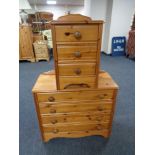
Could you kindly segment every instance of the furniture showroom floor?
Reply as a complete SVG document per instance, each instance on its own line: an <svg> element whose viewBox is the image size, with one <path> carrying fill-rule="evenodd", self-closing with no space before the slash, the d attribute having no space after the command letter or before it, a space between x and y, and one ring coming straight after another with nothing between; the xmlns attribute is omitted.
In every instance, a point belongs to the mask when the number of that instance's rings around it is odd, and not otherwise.
<svg viewBox="0 0 155 155"><path fill-rule="evenodd" d="M112 135L108 140L100 136L93 136L81 138L57 138L52 140L47 143L43 143L40 135L36 113L34 105L33 97L31 91L36 79L40 73L53 69L53 58L49 63L45 61L41 61L36 63L24 62L20 62L19 67L20 82L19 80L20 87L19 98L20 116L20 153L22 155L104 155L133 155L135 148L135 141L134 143L135 135L134 128L135 120L134 122L135 116L135 62L122 56L117 57L107 56L105 54L101 54L101 68L110 73L114 80L118 83L119 87L118 97L117 99L112 131Z"/></svg>

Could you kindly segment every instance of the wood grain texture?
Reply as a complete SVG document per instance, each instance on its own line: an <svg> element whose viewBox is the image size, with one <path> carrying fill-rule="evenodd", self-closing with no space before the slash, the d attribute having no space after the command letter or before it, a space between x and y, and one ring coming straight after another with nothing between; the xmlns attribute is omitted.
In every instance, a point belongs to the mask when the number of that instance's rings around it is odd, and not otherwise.
<svg viewBox="0 0 155 155"><path fill-rule="evenodd" d="M81 123L88 122L96 121L100 122L102 121L103 122L107 122L108 120L108 123L111 117L111 113L110 112L100 111L95 112L90 111L86 112L86 111L84 112L77 112L63 113L47 114L43 114L41 115L42 123L45 124L54 124L58 123L75 122L83 122Z"/></svg>
<svg viewBox="0 0 155 155"><path fill-rule="evenodd" d="M44 135L45 138L44 139L45 142L47 142L51 139L58 137L75 138L83 137L87 136L98 135L106 137L108 137L109 133L109 130L105 129L101 130L97 130L87 131L80 131L64 132L55 133L49 132L45 132Z"/></svg>
<svg viewBox="0 0 155 155"><path fill-rule="evenodd" d="M85 60L86 62L95 61L96 63L96 59L97 47L95 44L91 44L85 45L81 44L83 45L69 45L71 46L65 45L59 45L57 46L58 60L59 63L63 63L64 62L69 63L69 61L79 61L77 62ZM80 57L76 57L76 52L79 52L80 53Z"/></svg>
<svg viewBox="0 0 155 155"><path fill-rule="evenodd" d="M56 35L56 41L70 41L68 42L77 41L81 42L84 41L97 41L98 37L98 25L67 25L65 26L57 26L55 27ZM79 32L81 36L80 38L76 38L75 36L75 32Z"/></svg>
<svg viewBox="0 0 155 155"><path fill-rule="evenodd" d="M33 42L32 37L32 30L31 26L19 26L19 60L27 60L33 62L35 62L35 58L34 56L32 42Z"/></svg>
<svg viewBox="0 0 155 155"><path fill-rule="evenodd" d="M35 92L55 92L57 90L56 85L56 77L54 72L56 71L52 70L52 72L40 74L37 80L36 81L35 85L33 87L32 91ZM118 85L116 83L109 74L109 73L103 71L101 72L100 72L98 81L99 79L97 90L104 90L111 89L115 90L113 89L118 89ZM61 92L65 91L66 93L66 90L61 90L61 91L59 89L59 92ZM90 88L89 90L95 90ZM68 90L71 91L73 90Z"/></svg>
<svg viewBox="0 0 155 155"><path fill-rule="evenodd" d="M112 79L109 74L105 72L101 72L99 76L100 80L98 88L94 89L82 90L66 90L68 91L60 90L56 90L56 84L54 85L55 80L51 81L51 79L55 77L54 71L42 74L37 81L36 85L34 87L33 91L35 95L36 108L38 116L38 119L40 126L42 137L45 142L53 138L58 137L80 137L94 135L100 135L105 137L109 137L111 132L112 124L114 113L117 91L118 87L116 83ZM55 86L51 90L42 88L48 88L47 85L51 84L50 87ZM103 84L101 87L100 84ZM106 84L111 83L108 85Z"/></svg>
<svg viewBox="0 0 155 155"><path fill-rule="evenodd" d="M96 71L96 64L94 63L75 63L69 64L69 63L67 64L58 64L59 70L59 75L62 76L75 76L90 75L95 75Z"/></svg>
<svg viewBox="0 0 155 155"><path fill-rule="evenodd" d="M97 21L91 20L91 18L77 14L75 15L68 15L61 17L56 21L52 21L52 28L54 32L53 39L54 49L54 53L56 73L57 89L62 90L68 85L76 82L75 79L76 79L78 84L80 83L84 83L89 84L91 88L97 88L99 69L100 50L101 44L102 31L103 21ZM87 78L89 81L86 81L86 78L81 78L72 77L72 81L70 76L70 83L69 80L60 77L62 72L60 70L61 65L59 66L60 62L62 64L67 64L80 63L81 60L83 62L83 66L83 67L87 65L85 63L92 62L96 63L95 66L95 82L91 82L90 83L90 78ZM85 71L85 75L87 76L90 74Z"/></svg>

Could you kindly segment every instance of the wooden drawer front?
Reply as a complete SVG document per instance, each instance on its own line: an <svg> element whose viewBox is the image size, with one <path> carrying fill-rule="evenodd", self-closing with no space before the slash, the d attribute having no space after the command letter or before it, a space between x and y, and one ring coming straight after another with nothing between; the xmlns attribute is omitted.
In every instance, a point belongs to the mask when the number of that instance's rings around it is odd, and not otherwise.
<svg viewBox="0 0 155 155"><path fill-rule="evenodd" d="M57 114L45 115L41 115L42 123L45 124L54 124L61 123L78 122L84 123L95 121L102 122L100 121L108 122L110 121L111 115L112 114L101 112L96 113L92 112L76 112L74 113L67 113Z"/></svg>
<svg viewBox="0 0 155 155"><path fill-rule="evenodd" d="M96 77L94 76L83 76L69 77L70 76L62 77L61 76L59 77L60 89L75 89L79 88L79 89L83 88L81 89L88 88L93 88L95 87Z"/></svg>
<svg viewBox="0 0 155 155"><path fill-rule="evenodd" d="M43 114L48 114L59 113L76 112L94 111L106 111L111 112L112 108L112 104L113 105L111 102L107 103L99 102L95 102L95 101L92 103L84 102L85 101L81 102L78 102L73 104L69 103L63 104L58 104L44 103L40 103L39 105L40 109L40 113Z"/></svg>
<svg viewBox="0 0 155 155"><path fill-rule="evenodd" d="M59 125L58 124L56 125L57 124L53 125L48 125L50 124L43 125L43 131L46 132L51 132L55 133L64 132L79 131L88 131L99 130L108 129L109 127L109 123L103 123L105 122L101 123L103 122L99 123L95 122L96 123L87 123L81 124L83 123L79 124L81 123L67 123Z"/></svg>
<svg viewBox="0 0 155 155"><path fill-rule="evenodd" d="M96 91L98 90L85 91L87 90L83 91L66 92L47 93L37 93L37 97L39 102L52 102L69 101L75 101L79 100L77 101L84 100L97 100L112 99L113 97L114 90L110 90L110 89L108 90L100 90Z"/></svg>
<svg viewBox="0 0 155 155"><path fill-rule="evenodd" d="M58 64L59 70L59 75L62 76L72 76L77 75L75 76L84 75L95 75L96 69L96 64L94 63L75 63L73 64Z"/></svg>
<svg viewBox="0 0 155 155"><path fill-rule="evenodd" d="M62 46L64 45L60 46L58 44L57 49L58 57L58 61L71 60L85 60L87 61L92 60L96 60L97 49L97 45L83 46Z"/></svg>
<svg viewBox="0 0 155 155"><path fill-rule="evenodd" d="M55 26L56 36L56 41L97 41L98 39L98 25L68 25L66 26Z"/></svg>

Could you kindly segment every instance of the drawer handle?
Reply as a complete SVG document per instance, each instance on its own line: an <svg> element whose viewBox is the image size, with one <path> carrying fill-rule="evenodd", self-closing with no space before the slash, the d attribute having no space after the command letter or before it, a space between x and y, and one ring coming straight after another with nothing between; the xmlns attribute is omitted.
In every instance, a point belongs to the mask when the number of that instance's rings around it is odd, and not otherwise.
<svg viewBox="0 0 155 155"><path fill-rule="evenodd" d="M96 128L99 130L102 130L102 126L100 125L99 124Z"/></svg>
<svg viewBox="0 0 155 155"><path fill-rule="evenodd" d="M101 121L102 119L103 118L99 117L98 116L97 121Z"/></svg>
<svg viewBox="0 0 155 155"><path fill-rule="evenodd" d="M78 67L74 72L78 75L82 74L81 73L81 71Z"/></svg>
<svg viewBox="0 0 155 155"><path fill-rule="evenodd" d="M55 109L51 109L50 112L51 113L56 113L56 110Z"/></svg>
<svg viewBox="0 0 155 155"><path fill-rule="evenodd" d="M55 120L52 120L51 123L53 124L55 124L59 121Z"/></svg>
<svg viewBox="0 0 155 155"><path fill-rule="evenodd" d="M48 98L48 101L53 102L55 101L55 98L51 96L51 97Z"/></svg>
<svg viewBox="0 0 155 155"><path fill-rule="evenodd" d="M80 88L78 87L83 88L89 88L91 87L87 84L82 83L80 84L69 84L64 87L64 89L73 88Z"/></svg>
<svg viewBox="0 0 155 155"><path fill-rule="evenodd" d="M102 107L98 107L99 112L100 111L103 111L103 108Z"/></svg>
<svg viewBox="0 0 155 155"><path fill-rule="evenodd" d="M54 133L58 133L60 131L58 129L54 129L53 132Z"/></svg>
<svg viewBox="0 0 155 155"><path fill-rule="evenodd" d="M81 33L78 31L77 31L74 33L74 37L77 39L81 38Z"/></svg>
<svg viewBox="0 0 155 155"><path fill-rule="evenodd" d="M102 94L98 96L100 100L101 99L104 99L105 97L106 96Z"/></svg>
<svg viewBox="0 0 155 155"><path fill-rule="evenodd" d="M76 58L80 58L81 56L81 55L80 51L76 51L74 54L74 55Z"/></svg>

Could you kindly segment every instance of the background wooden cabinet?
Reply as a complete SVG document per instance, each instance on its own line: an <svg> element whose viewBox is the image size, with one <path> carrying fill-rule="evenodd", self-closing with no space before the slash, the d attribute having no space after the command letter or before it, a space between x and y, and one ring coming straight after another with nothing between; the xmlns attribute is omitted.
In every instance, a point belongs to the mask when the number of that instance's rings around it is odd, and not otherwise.
<svg viewBox="0 0 155 155"><path fill-rule="evenodd" d="M32 30L31 26L26 26L24 25L23 27L23 25L19 27L19 60L27 60L33 62L35 62L35 59L33 51L33 43L32 45L33 41Z"/></svg>

